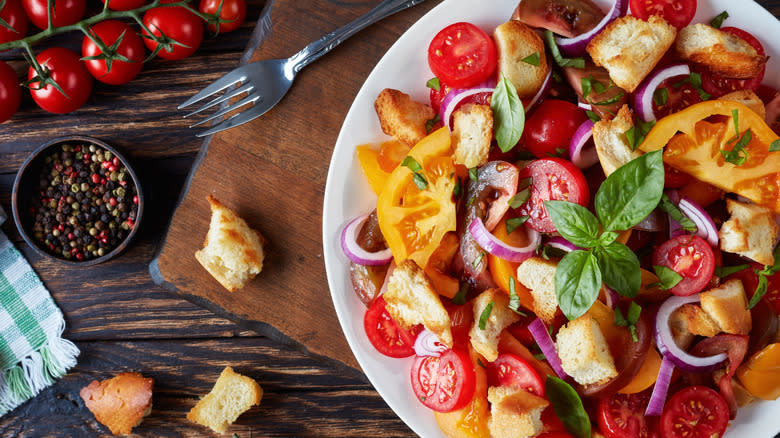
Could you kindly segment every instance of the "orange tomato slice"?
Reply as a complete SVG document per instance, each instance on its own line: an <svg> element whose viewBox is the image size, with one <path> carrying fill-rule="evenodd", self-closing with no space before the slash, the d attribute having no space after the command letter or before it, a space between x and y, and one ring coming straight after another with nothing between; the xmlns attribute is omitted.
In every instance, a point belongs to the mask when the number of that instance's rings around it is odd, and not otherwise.
<svg viewBox="0 0 780 438"><path fill-rule="evenodd" d="M368 182L375 194L379 195L384 187L385 182L389 178L390 174L389 172L385 172L381 167L378 160L379 153L369 145L361 145L356 147L356 154L362 169L367 178Z"/></svg>
<svg viewBox="0 0 780 438"><path fill-rule="evenodd" d="M445 413L434 411L435 420L442 431L447 437L470 438L489 438L488 420L490 416L490 410L487 398L487 391L488 385L486 371L479 363L487 363L469 346L470 356L474 365L474 370L476 374L476 383L474 397L464 408Z"/></svg>
<svg viewBox="0 0 780 438"><path fill-rule="evenodd" d="M746 362L741 365L738 369L736 375L738 379L742 384L752 395L765 400L773 400L780 397L780 343L773 343L756 353Z"/></svg>
<svg viewBox="0 0 780 438"><path fill-rule="evenodd" d="M509 295L510 291L510 277L514 283L515 291L519 298L522 306L533 311L533 299L529 290L518 281L516 273L520 263L513 263L490 254L488 254L488 264L491 275L495 283L503 292ZM520 229L514 230L510 235L506 231L506 222L510 217L505 215L494 229L492 233L498 239L507 244L512 246L523 247L528 244L527 235Z"/></svg>

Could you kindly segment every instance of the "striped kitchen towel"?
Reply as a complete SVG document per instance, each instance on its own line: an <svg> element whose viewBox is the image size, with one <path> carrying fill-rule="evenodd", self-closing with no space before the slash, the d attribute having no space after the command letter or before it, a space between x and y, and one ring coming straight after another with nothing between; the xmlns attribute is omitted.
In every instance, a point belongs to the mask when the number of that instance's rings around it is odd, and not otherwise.
<svg viewBox="0 0 780 438"><path fill-rule="evenodd" d="M13 245L4 233L0 232L0 416L4 415L52 384L68 370L75 365L79 350L73 343L61 337L66 325L63 315L38 277L21 254ZM0 206L0 226L7 217Z"/></svg>

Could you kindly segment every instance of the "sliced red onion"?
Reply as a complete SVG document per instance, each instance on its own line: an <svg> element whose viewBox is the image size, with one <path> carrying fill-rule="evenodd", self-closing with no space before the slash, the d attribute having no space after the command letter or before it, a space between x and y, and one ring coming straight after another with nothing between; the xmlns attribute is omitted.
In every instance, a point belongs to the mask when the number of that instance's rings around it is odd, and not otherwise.
<svg viewBox="0 0 780 438"><path fill-rule="evenodd" d="M358 235L363 225L368 218L368 215L363 215L352 220L343 230L341 236L341 247L347 257L353 262L361 265L376 266L384 265L390 262L393 257L391 250L389 248L375 252L369 252L363 249L357 242Z"/></svg>
<svg viewBox="0 0 780 438"><path fill-rule="evenodd" d="M577 106L582 109L586 111L592 111L592 105L578 100L578 102Z"/></svg>
<svg viewBox="0 0 780 438"><path fill-rule="evenodd" d="M660 230L664 228L664 216L662 212L658 210L653 210L648 216L639 223L632 228L634 229L644 231L655 232Z"/></svg>
<svg viewBox="0 0 780 438"><path fill-rule="evenodd" d="M581 124L575 132L572 137L569 148L569 153L572 163L580 169L586 169L596 164L599 160L595 147L591 141L594 122L589 119Z"/></svg>
<svg viewBox="0 0 780 438"><path fill-rule="evenodd" d="M528 329L531 334L552 368L561 379L566 379L569 377L562 368L562 364L556 350L555 345L544 323L540 318L537 318L528 325Z"/></svg>
<svg viewBox="0 0 780 438"><path fill-rule="evenodd" d="M718 247L719 237L717 227L709 214L700 206L686 197L683 197L680 201L678 205L681 211L690 219L694 222L697 227L697 231L696 235L706 240L711 246L716 248Z"/></svg>
<svg viewBox="0 0 780 438"><path fill-rule="evenodd" d="M696 372L703 372L710 371L716 368L727 359L727 355L724 353L706 357L697 357L688 353L675 344L669 324L669 320L671 315L676 309L685 304L700 302L699 294L695 294L687 297L673 296L669 297L660 307L656 317L655 338L657 346L664 357L668 358L678 367L685 371Z"/></svg>
<svg viewBox="0 0 780 438"><path fill-rule="evenodd" d="M490 254L500 258L511 262L520 263L533 256L541 242L541 237L540 233L528 227L523 226L529 239L529 243L524 247L513 247L501 241L488 231L483 222L479 217L475 217L469 225L469 230L472 236L480 247Z"/></svg>
<svg viewBox="0 0 780 438"><path fill-rule="evenodd" d="M443 351L447 350L449 347L442 343L436 335L426 329L423 329L416 338L414 345L415 354L418 356L428 356L439 357Z"/></svg>
<svg viewBox="0 0 780 438"><path fill-rule="evenodd" d="M546 76L540 88L534 96L525 107L526 114L530 111L535 108L548 93L550 89L553 68L550 60L548 60L548 71Z"/></svg>
<svg viewBox="0 0 780 438"><path fill-rule="evenodd" d="M607 26L613 21L627 13L629 5L629 0L616 0L609 11L599 23L592 29L575 37L571 38L556 37L556 42L561 52L566 56L571 57L575 57L583 55L589 42Z"/></svg>
<svg viewBox="0 0 780 438"><path fill-rule="evenodd" d="M497 83L495 78L490 78L474 87L466 89L451 89L442 101L440 108L440 119L444 126L450 128L450 120L454 111L464 99L482 93L493 93Z"/></svg>
<svg viewBox="0 0 780 438"><path fill-rule="evenodd" d="M566 252L570 252L575 250L582 249L564 238L560 236L556 236L551 238L547 241L546 245Z"/></svg>
<svg viewBox="0 0 780 438"><path fill-rule="evenodd" d="M658 376L653 389L652 394L647 406L645 414L647 416L658 416L662 413L674 369L674 363L666 357L663 357Z"/></svg>
<svg viewBox="0 0 780 438"><path fill-rule="evenodd" d="M653 99L655 91L662 82L667 79L675 76L690 75L691 71L690 67L685 63L671 65L661 68L650 74L640 86L634 95L634 108L643 121L648 122L656 120L653 108Z"/></svg>
<svg viewBox="0 0 780 438"><path fill-rule="evenodd" d="M610 308L614 310L620 298L618 293L613 289L606 285L603 285L605 292L606 305L610 307Z"/></svg>
<svg viewBox="0 0 780 438"><path fill-rule="evenodd" d="M686 231L682 229L681 225L669 215L667 214L668 221L669 225L669 237L673 238L686 233ZM677 190L672 189L664 192L673 204L678 205L680 200L679 194Z"/></svg>

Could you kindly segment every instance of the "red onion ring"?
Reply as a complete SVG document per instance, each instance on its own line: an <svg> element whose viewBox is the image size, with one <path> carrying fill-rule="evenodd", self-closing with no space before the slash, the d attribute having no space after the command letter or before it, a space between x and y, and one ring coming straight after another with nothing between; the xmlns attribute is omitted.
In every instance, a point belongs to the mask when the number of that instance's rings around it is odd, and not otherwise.
<svg viewBox="0 0 780 438"><path fill-rule="evenodd" d="M555 40L561 52L568 57L575 57L583 55L589 42L613 21L622 16L626 15L629 5L628 0L616 0L609 11L599 23L592 29L575 37L571 38L556 37Z"/></svg>
<svg viewBox="0 0 780 438"><path fill-rule="evenodd" d="M521 263L534 255L538 246L541 242L541 237L540 233L528 227L522 226L529 238L529 243L524 247L515 247L508 245L497 238L487 230L481 218L475 217L469 225L469 230L472 236L480 247L490 254L510 262Z"/></svg>
<svg viewBox="0 0 780 438"><path fill-rule="evenodd" d="M688 353L675 344L669 324L669 320L671 315L676 309L685 304L700 302L699 294L695 294L687 297L673 296L669 297L659 308L656 318L655 337L656 343L662 355L670 360L678 367L685 371L698 372L702 372L714 370L727 359L727 355L724 353L706 357L697 357Z"/></svg>
<svg viewBox="0 0 780 438"><path fill-rule="evenodd" d="M561 361L558 355L553 341L543 322L540 318L537 318L528 325L529 331L545 356L551 367L561 379L566 379L569 377L563 369Z"/></svg>
<svg viewBox="0 0 780 438"><path fill-rule="evenodd" d="M717 227L709 214L700 206L686 197L683 197L679 202L678 206L685 215L694 222L697 227L697 231L696 235L706 240L711 246L716 248L718 247L719 237Z"/></svg>
<svg viewBox="0 0 780 438"><path fill-rule="evenodd" d="M526 114L536 107L547 94L549 92L551 85L551 81L553 68L550 60L548 58L548 71L546 76L540 88L525 108Z"/></svg>
<svg viewBox="0 0 780 438"><path fill-rule="evenodd" d="M357 238L361 228L368 218L367 214L354 219L345 226L341 235L341 247L346 256L353 262L361 265L374 266L379 266L389 263L393 256L390 248L376 252L369 252L363 249L357 242Z"/></svg>
<svg viewBox="0 0 780 438"><path fill-rule="evenodd" d="M440 119L444 126L450 128L450 120L454 111L464 99L482 93L494 93L497 82L496 82L495 78L490 78L474 87L466 89L451 89L442 101L440 108Z"/></svg>
<svg viewBox="0 0 780 438"><path fill-rule="evenodd" d="M666 357L663 357L658 376L653 389L652 394L645 412L645 416L658 416L662 413L675 365L671 360Z"/></svg>
<svg viewBox="0 0 780 438"><path fill-rule="evenodd" d="M619 294L615 290L604 284L603 287L605 291L605 296L606 302L605 304L609 307L614 310L619 300Z"/></svg>
<svg viewBox="0 0 780 438"><path fill-rule="evenodd" d="M655 91L663 81L671 77L686 75L691 73L690 67L686 64L680 63L667 66L653 72L640 86L634 95L634 107L643 121L648 122L656 120L653 108L653 99Z"/></svg>
<svg viewBox="0 0 780 438"><path fill-rule="evenodd" d="M573 135L569 147L569 153L572 163L580 169L586 169L596 164L599 160L595 146L591 144L590 148L585 146L592 137L592 131L594 124L593 120L587 119L578 128Z"/></svg>
<svg viewBox="0 0 780 438"><path fill-rule="evenodd" d="M424 328L418 335L415 341L414 346L415 354L418 356L428 356L439 357L443 351L447 350L449 347L442 343L436 335Z"/></svg>
<svg viewBox="0 0 780 438"><path fill-rule="evenodd" d="M566 252L570 252L576 250L582 249L564 238L560 236L554 236L547 241L546 245Z"/></svg>

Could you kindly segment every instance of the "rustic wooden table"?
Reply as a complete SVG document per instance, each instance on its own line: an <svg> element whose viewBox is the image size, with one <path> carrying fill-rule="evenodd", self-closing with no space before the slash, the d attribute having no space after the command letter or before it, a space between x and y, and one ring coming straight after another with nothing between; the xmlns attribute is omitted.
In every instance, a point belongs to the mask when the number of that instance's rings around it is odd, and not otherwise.
<svg viewBox="0 0 780 438"><path fill-rule="evenodd" d="M288 346L258 335L168 292L151 282L148 269L201 143L174 108L206 82L214 80L237 65L263 7L263 0L249 0L248 20L238 31L206 41L194 56L178 62L153 59L135 81L120 87L97 84L87 105L70 115L58 116L39 111L27 94L16 117L0 126L0 204L10 213L10 195L15 173L28 154L46 139L73 134L91 135L111 143L131 157L146 189L147 209L138 238L125 254L111 262L79 270L39 257L22 242L11 222L3 226L42 278L65 315L68 326L65 335L82 349L77 366L64 378L0 420L0 436L88 436L109 434L84 406L78 391L94 379L104 379L123 371L138 371L155 379L154 410L134 432L139 436L211 436L211 431L185 420L186 413L211 386L226 364L258 380L266 391L261 405L242 416L230 430L243 438L251 436L414 436L399 418L391 411L361 374L319 362ZM79 48L81 38L68 35L43 44ZM0 53L19 73L26 68L19 53ZM776 16L780 16L780 0L757 0ZM345 8L365 8L376 1L335 2ZM406 28L388 20L387 31L400 35ZM388 47L378 47L371 66ZM335 50L349 50L345 45Z"/></svg>

